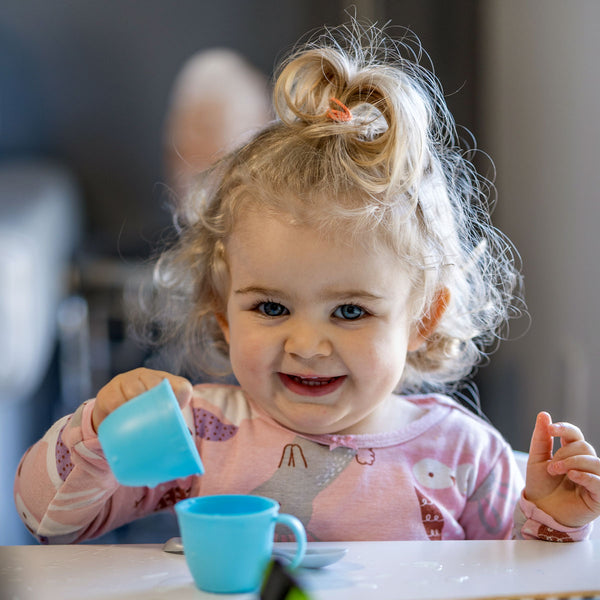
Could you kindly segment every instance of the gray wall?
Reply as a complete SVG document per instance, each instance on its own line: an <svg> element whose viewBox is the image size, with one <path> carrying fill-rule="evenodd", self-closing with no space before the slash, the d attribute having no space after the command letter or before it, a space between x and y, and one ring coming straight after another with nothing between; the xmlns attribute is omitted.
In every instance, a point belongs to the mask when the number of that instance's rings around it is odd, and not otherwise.
<svg viewBox="0 0 600 600"><path fill-rule="evenodd" d="M595 0L486 0L482 31L484 91L481 104L484 143L497 164L499 201L495 222L509 234L522 254L531 322L529 331L519 339L505 343L482 374L488 414L518 448L527 449L536 412L545 409L557 420L573 419L596 446L600 448L600 403L596 397L600 386L600 320L597 313L600 294L600 163L599 159L600 53L600 3Z"/></svg>

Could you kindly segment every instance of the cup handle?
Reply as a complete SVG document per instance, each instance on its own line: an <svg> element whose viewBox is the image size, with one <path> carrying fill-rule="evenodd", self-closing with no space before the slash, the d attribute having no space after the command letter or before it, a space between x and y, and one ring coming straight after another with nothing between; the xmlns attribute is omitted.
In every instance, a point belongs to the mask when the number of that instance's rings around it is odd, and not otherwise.
<svg viewBox="0 0 600 600"><path fill-rule="evenodd" d="M297 547L294 558L288 567L293 570L299 566L305 554L307 545L307 541L305 529L301 521L296 517L292 515L283 513L278 515L276 521L289 528L293 533L296 539Z"/></svg>

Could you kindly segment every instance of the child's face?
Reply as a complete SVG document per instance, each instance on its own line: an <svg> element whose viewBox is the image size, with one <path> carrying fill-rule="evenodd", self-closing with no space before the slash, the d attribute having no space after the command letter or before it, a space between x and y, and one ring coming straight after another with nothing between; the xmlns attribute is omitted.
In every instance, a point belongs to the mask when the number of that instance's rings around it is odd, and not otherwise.
<svg viewBox="0 0 600 600"><path fill-rule="evenodd" d="M247 395L281 424L296 431L310 434L366 432L400 380L408 350L416 348L422 340L413 331L408 309L411 290L407 275L390 251L365 250L361 245L346 245L343 241L323 238L309 228L290 224L276 218L248 214L241 219L225 247L231 279L225 314L219 318L229 346L233 371Z"/></svg>

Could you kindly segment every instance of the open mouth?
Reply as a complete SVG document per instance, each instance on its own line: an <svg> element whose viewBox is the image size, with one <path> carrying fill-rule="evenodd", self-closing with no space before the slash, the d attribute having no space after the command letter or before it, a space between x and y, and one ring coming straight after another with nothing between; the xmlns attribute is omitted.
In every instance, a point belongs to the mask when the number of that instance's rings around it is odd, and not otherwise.
<svg viewBox="0 0 600 600"><path fill-rule="evenodd" d="M307 396L320 396L329 394L336 390L342 385L345 380L346 376L322 377L305 377L282 373L278 373L280 379L286 388L297 394Z"/></svg>

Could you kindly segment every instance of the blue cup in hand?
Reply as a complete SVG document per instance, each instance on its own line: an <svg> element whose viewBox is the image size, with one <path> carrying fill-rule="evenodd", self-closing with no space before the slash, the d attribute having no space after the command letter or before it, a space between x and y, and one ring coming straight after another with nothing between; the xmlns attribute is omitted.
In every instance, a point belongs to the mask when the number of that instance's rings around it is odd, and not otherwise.
<svg viewBox="0 0 600 600"><path fill-rule="evenodd" d="M192 436L186 424L168 379L164 379L159 385L126 402L111 413L100 423L98 430L98 437L108 463L116 478L122 485L154 487L158 484L195 474L202 474L204 469Z"/></svg>
<svg viewBox="0 0 600 600"><path fill-rule="evenodd" d="M250 495L216 495L185 499L175 505L186 561L197 587L204 591L214 593L240 593L256 591L260 586L271 557L275 527L277 523L287 526L294 534L297 544L296 554L289 568L294 568L299 565L306 551L306 534L302 523L292 515L279 513L279 503L269 498Z"/></svg>

